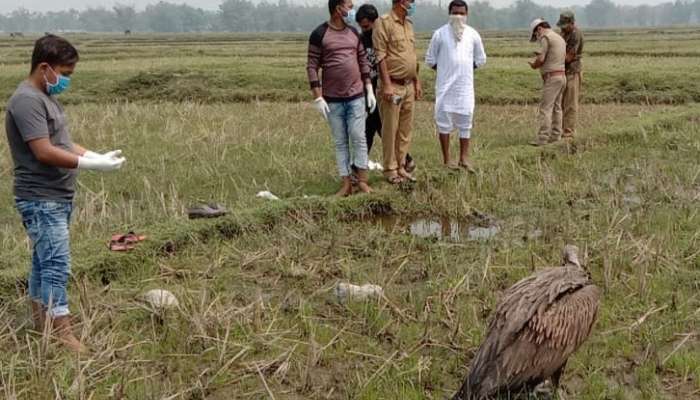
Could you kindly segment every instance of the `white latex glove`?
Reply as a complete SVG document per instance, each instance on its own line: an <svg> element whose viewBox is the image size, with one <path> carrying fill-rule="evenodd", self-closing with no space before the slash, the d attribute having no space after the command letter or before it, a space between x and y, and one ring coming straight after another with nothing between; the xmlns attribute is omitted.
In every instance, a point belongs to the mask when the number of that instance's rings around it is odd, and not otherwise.
<svg viewBox="0 0 700 400"><path fill-rule="evenodd" d="M87 150L83 155L83 157L90 158L92 159L104 157L109 158L118 158L122 155L122 150L116 150L112 151L102 154Z"/></svg>
<svg viewBox="0 0 700 400"><path fill-rule="evenodd" d="M366 95L367 105L369 109L369 112L372 113L375 111L377 103L374 93L372 84L368 84L365 86L366 90Z"/></svg>
<svg viewBox="0 0 700 400"><path fill-rule="evenodd" d="M102 155L98 153L88 150L87 149L83 155L83 157L90 158L95 159L93 158L98 158L102 157Z"/></svg>
<svg viewBox="0 0 700 400"><path fill-rule="evenodd" d="M86 156L82 156L78 158L78 169L82 169L102 171L112 171L120 169L126 160L125 158L121 157L115 157L111 158L107 157L101 155L101 156L95 158L91 158Z"/></svg>
<svg viewBox="0 0 700 400"><path fill-rule="evenodd" d="M122 154L122 150L114 150L103 154L101 155L104 157L112 159L120 158Z"/></svg>
<svg viewBox="0 0 700 400"><path fill-rule="evenodd" d="M314 100L313 105L313 106L316 110L322 114L323 118L327 121L330 110L328 105L322 96Z"/></svg>

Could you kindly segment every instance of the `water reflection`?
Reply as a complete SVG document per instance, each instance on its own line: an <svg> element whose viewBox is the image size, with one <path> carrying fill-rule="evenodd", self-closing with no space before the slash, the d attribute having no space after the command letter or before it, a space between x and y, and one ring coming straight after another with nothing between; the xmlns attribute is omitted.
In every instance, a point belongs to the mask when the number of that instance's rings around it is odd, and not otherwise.
<svg viewBox="0 0 700 400"><path fill-rule="evenodd" d="M409 219L405 219L395 216L382 216L376 221L388 231L393 232L404 232L420 238L431 238L442 240L457 242L471 240L471 241L486 240L492 239L500 233L501 229L495 222L491 222L486 226L479 226L465 219L459 219L447 217L440 217Z"/></svg>

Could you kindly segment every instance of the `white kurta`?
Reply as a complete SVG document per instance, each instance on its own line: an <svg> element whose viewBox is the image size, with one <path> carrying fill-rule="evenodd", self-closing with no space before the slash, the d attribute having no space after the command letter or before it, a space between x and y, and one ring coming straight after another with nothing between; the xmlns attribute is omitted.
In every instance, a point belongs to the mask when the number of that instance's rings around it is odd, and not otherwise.
<svg viewBox="0 0 700 400"><path fill-rule="evenodd" d="M431 68L437 65L436 94L436 105L435 112L445 112L472 115L475 103L473 77L474 67L482 67L486 62L486 56L481 38L477 31L468 26L464 30L462 40L458 42L450 26L447 24L436 30L432 38L426 56L426 64Z"/></svg>

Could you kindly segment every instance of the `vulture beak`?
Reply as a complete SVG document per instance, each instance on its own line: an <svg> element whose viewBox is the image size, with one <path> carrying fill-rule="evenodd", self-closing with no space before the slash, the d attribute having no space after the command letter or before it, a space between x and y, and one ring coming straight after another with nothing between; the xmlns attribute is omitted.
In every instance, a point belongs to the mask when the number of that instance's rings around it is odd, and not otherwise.
<svg viewBox="0 0 700 400"><path fill-rule="evenodd" d="M583 268L580 263L578 258L578 254L579 250L577 246L573 245L566 245L564 248L562 253L564 266L574 265L580 268Z"/></svg>

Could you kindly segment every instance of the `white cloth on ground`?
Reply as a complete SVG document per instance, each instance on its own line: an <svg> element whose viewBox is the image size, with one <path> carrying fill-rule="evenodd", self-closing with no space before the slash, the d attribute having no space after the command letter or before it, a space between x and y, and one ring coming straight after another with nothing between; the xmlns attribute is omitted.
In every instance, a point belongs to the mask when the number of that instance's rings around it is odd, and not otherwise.
<svg viewBox="0 0 700 400"><path fill-rule="evenodd" d="M441 111L443 112L436 112L436 122L439 134L449 134L456 129L458 130L460 139L471 139L472 118L472 114L463 114L447 112Z"/></svg>
<svg viewBox="0 0 700 400"><path fill-rule="evenodd" d="M446 24L440 28L433 34L426 56L426 64L432 68L437 66L437 74L435 94L436 98L435 112L446 112L471 115L474 111L475 101L473 77L474 67L482 67L486 62L486 56L481 38L477 31L466 25L461 41L457 41L450 25Z"/></svg>

